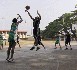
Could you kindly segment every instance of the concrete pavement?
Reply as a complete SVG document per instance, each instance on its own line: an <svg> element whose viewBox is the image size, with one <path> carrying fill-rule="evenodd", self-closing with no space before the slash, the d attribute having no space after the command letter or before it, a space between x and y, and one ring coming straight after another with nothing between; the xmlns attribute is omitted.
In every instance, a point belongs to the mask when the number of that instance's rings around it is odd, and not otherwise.
<svg viewBox="0 0 77 70"><path fill-rule="evenodd" d="M6 54L7 48L5 48L2 50L0 50L0 70L77 70L77 45L72 44L73 50L68 49L70 50L64 50L65 48L64 46L61 51L59 47L57 49L53 49L54 47L54 45L46 45L48 44L45 45L46 49L42 49L44 48L40 46L41 49L37 51L36 50L30 51L29 49L33 46L31 45L27 45L23 46L20 50L20 48L16 48L15 50L14 59L15 57L15 62L11 63L9 63L5 60L6 58Z"/></svg>

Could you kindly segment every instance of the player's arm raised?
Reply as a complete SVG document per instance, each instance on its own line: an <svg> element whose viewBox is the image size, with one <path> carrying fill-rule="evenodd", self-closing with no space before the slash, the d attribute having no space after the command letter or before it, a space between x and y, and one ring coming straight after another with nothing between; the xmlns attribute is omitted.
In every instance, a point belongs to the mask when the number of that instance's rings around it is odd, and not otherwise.
<svg viewBox="0 0 77 70"><path fill-rule="evenodd" d="M37 13L39 16L39 17L41 21L41 16L38 11L37 9Z"/></svg>
<svg viewBox="0 0 77 70"><path fill-rule="evenodd" d="M19 14L16 15L20 16L16 19L20 18L20 21L17 21L18 24L22 22L23 20Z"/></svg>
<svg viewBox="0 0 77 70"><path fill-rule="evenodd" d="M25 11L29 13L28 14L32 20L34 19L28 11Z"/></svg>

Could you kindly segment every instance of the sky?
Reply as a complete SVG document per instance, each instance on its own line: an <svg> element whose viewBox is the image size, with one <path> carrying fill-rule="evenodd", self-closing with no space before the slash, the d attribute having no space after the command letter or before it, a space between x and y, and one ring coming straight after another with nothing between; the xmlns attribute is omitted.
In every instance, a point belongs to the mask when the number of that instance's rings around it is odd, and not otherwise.
<svg viewBox="0 0 77 70"><path fill-rule="evenodd" d="M30 12L33 17L33 18L37 16L37 9L38 11L41 15L42 18L40 24L40 29L42 30L46 29L45 28L48 24L49 23L61 16L62 14L71 12L72 11L77 9L77 8L75 8L76 3L77 5L77 0L0 0L0 30L10 30L10 28L12 23L12 19L18 16L16 15L19 14L20 14L23 20L23 22L19 24L18 29L19 30L27 31L27 34L32 34L33 24L32 26L32 21L28 15L27 11L26 13L25 10L25 6L28 6L26 5L30 6L29 12Z"/></svg>

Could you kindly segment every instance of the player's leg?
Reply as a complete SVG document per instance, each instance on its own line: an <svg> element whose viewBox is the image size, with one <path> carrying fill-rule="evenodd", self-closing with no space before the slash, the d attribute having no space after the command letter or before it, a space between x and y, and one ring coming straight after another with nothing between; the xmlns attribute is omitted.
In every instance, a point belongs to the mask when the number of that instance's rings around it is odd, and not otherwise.
<svg viewBox="0 0 77 70"><path fill-rule="evenodd" d="M11 53L11 58L9 59L13 59L14 51L16 44L16 42L12 42L12 46Z"/></svg>
<svg viewBox="0 0 77 70"><path fill-rule="evenodd" d="M61 44L60 46L60 41L59 43L60 49L62 49Z"/></svg>
<svg viewBox="0 0 77 70"><path fill-rule="evenodd" d="M3 44L1 44L2 48L3 50Z"/></svg>
<svg viewBox="0 0 77 70"><path fill-rule="evenodd" d="M70 40L69 42L70 50L72 50L72 48L70 44Z"/></svg>
<svg viewBox="0 0 77 70"><path fill-rule="evenodd" d="M10 59L9 58L12 45L12 42L9 42L9 46L7 52L7 56L6 60Z"/></svg>
<svg viewBox="0 0 77 70"><path fill-rule="evenodd" d="M9 47L7 51L7 56L6 60L8 60L9 59L11 47Z"/></svg>
<svg viewBox="0 0 77 70"><path fill-rule="evenodd" d="M39 47L38 46L39 42L38 39L38 37L36 41L36 47L37 45L36 51L37 51L41 48Z"/></svg>
<svg viewBox="0 0 77 70"><path fill-rule="evenodd" d="M13 60L14 50L14 48L12 48L11 51L11 58L8 60Z"/></svg>
<svg viewBox="0 0 77 70"><path fill-rule="evenodd" d="M40 43L38 36L37 38L36 43L37 49L36 47L36 51L37 51L41 48L37 46L41 44Z"/></svg>
<svg viewBox="0 0 77 70"><path fill-rule="evenodd" d="M55 41L55 48L53 49L57 49L56 45L57 43Z"/></svg>
<svg viewBox="0 0 77 70"><path fill-rule="evenodd" d="M39 44L43 46L45 50L45 47L41 41L39 41Z"/></svg>
<svg viewBox="0 0 77 70"><path fill-rule="evenodd" d="M34 43L33 48L32 46L30 50L36 49L35 48L35 40Z"/></svg>
<svg viewBox="0 0 77 70"><path fill-rule="evenodd" d="M34 39L35 40L34 43L33 47L29 50L31 50L35 49L35 47L37 44L37 30L35 29L33 29L33 33Z"/></svg>
<svg viewBox="0 0 77 70"><path fill-rule="evenodd" d="M18 44L21 49L19 41L17 41Z"/></svg>
<svg viewBox="0 0 77 70"><path fill-rule="evenodd" d="M69 49L67 48L68 42L68 41L67 39L65 42L65 48L66 46L65 50Z"/></svg>

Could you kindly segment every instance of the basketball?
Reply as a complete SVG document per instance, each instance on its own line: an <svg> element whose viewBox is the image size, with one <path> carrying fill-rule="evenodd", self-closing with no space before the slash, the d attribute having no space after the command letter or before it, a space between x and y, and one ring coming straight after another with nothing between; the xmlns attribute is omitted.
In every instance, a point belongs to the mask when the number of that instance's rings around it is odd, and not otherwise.
<svg viewBox="0 0 77 70"><path fill-rule="evenodd" d="M25 7L27 11L28 10L30 9L30 6L27 6Z"/></svg>

